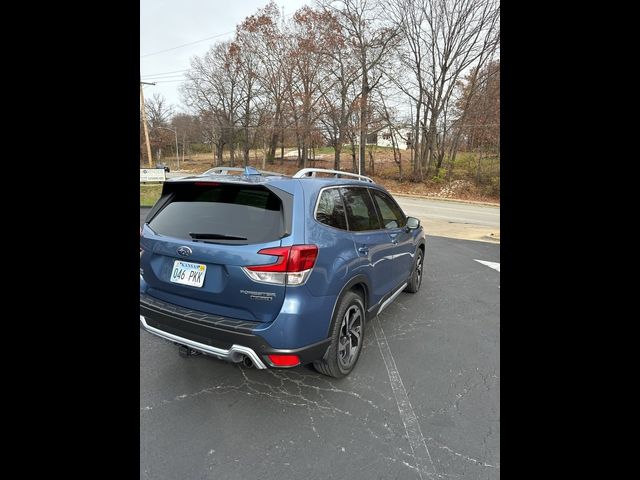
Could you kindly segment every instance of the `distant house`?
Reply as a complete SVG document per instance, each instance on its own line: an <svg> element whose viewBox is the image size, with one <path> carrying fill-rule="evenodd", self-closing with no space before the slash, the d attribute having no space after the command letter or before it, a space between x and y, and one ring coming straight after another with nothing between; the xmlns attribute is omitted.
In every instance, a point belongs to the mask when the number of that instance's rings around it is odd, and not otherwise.
<svg viewBox="0 0 640 480"><path fill-rule="evenodd" d="M397 148L405 150L411 148L411 144L412 132L410 128L398 128L393 130L394 140ZM381 130L377 133L377 141L375 145L385 147L393 147L393 144L390 129L386 128Z"/></svg>
<svg viewBox="0 0 640 480"><path fill-rule="evenodd" d="M393 144L391 136L391 132L389 128L384 128L367 135L367 145L375 145L383 147L393 147ZM394 130L393 134L395 142L397 148L405 150L411 148L412 130L409 128L401 127ZM356 145L359 145L359 138L356 138Z"/></svg>

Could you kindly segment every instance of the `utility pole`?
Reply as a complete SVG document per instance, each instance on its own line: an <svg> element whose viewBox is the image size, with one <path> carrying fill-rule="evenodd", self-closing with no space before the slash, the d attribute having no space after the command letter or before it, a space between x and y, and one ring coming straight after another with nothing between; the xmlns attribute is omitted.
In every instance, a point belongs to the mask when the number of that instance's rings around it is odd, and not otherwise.
<svg viewBox="0 0 640 480"><path fill-rule="evenodd" d="M146 112L143 91L143 85L155 85L155 83L144 82L140 81L140 91L141 107L143 123L148 159L149 167L151 168L153 167L151 153L149 137L147 123Z"/></svg>

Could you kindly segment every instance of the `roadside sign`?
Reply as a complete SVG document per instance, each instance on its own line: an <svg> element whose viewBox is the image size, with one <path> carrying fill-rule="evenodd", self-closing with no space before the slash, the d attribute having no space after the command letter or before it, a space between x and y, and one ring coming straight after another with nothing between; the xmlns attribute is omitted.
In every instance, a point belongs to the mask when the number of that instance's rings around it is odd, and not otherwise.
<svg viewBox="0 0 640 480"><path fill-rule="evenodd" d="M147 182L164 182L166 179L165 170L162 168L148 168L144 169L140 168L140 183Z"/></svg>

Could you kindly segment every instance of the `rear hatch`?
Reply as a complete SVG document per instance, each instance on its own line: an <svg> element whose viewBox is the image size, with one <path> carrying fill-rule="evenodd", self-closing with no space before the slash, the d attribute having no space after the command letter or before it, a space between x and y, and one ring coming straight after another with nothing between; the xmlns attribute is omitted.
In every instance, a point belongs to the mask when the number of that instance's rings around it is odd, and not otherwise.
<svg viewBox="0 0 640 480"><path fill-rule="evenodd" d="M148 286L147 294L173 304L208 313L243 320L269 322L275 319L283 303L286 286L260 283L250 280L241 267L274 263L279 257L257 253L262 249L282 246L282 239L291 233L291 216L292 198L291 194L267 185L239 181L235 183L227 181L186 181L165 183L161 198L150 212L141 234L141 269L143 277Z"/></svg>

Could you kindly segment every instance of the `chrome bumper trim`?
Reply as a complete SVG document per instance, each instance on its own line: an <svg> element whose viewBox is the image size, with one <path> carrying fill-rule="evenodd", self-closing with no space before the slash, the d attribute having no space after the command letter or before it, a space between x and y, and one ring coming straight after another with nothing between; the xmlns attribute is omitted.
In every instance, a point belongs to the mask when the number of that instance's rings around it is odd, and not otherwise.
<svg viewBox="0 0 640 480"><path fill-rule="evenodd" d="M237 363L241 361L244 354L251 359L255 367L259 369L267 369L267 367L257 354L251 348L235 344L228 350L218 348L181 337L155 328L148 325L144 316L140 315L140 321L144 327L148 332L170 341L182 344L197 351L214 356L221 359Z"/></svg>

